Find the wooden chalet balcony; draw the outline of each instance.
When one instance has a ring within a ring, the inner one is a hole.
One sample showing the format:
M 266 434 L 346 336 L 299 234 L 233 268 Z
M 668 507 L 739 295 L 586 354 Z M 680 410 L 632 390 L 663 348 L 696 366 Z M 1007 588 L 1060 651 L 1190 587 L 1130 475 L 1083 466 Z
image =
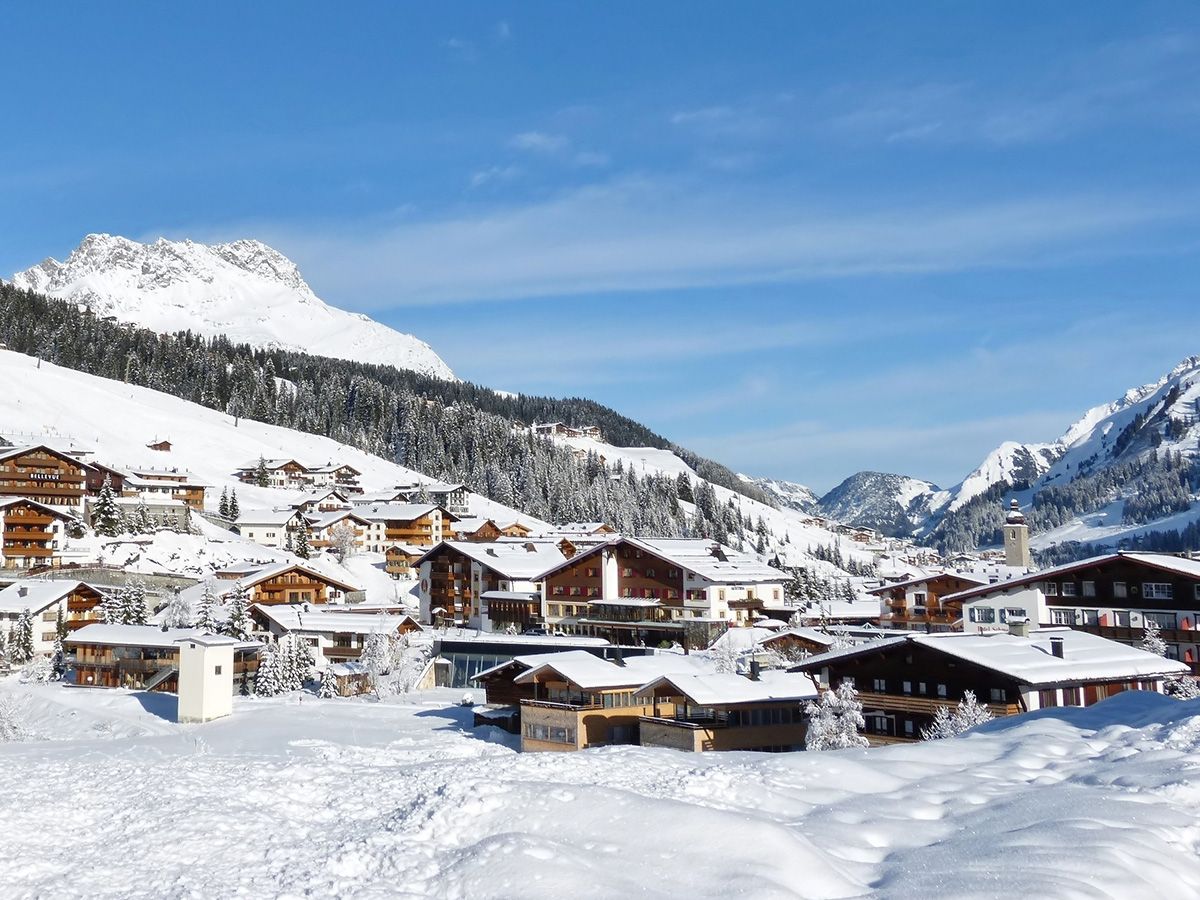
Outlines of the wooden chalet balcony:
M 603 704 L 581 699 L 577 701 L 556 701 L 521 699 L 521 705 L 538 708 L 564 710 L 587 710 L 604 708 Z
M 361 657 L 363 650 L 361 647 L 341 646 L 333 646 L 325 649 L 325 655 L 328 657 L 336 657 L 344 659 L 357 659 Z
M 53 516 L 38 514 L 27 514 L 9 516 L 8 525 L 19 525 L 27 527 L 44 527 L 52 525 L 56 520 Z
M 52 549 L 43 547 L 31 547 L 11 546 L 5 545 L 2 553 L 6 556 L 16 557 L 39 558 L 51 557 L 57 552 Z
M 30 541 L 42 543 L 47 542 L 53 539 L 53 535 L 41 530 L 6 529 L 2 533 L 2 537 L 4 541 Z
M 957 706 L 958 701 L 947 698 L 927 697 L 911 695 L 897 695 L 862 691 L 858 693 L 858 697 L 865 710 L 878 709 L 933 715 L 939 707 L 953 708 Z M 985 706 L 996 717 L 1020 714 L 1021 710 L 1017 704 L 987 703 L 981 705 Z

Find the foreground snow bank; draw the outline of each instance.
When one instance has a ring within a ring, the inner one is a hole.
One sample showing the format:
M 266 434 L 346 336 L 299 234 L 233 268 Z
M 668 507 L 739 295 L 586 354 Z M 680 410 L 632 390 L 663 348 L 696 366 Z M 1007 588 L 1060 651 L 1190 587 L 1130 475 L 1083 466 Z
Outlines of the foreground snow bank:
M 237 700 L 234 717 L 203 726 L 171 725 L 170 698 L 43 686 L 17 688 L 8 681 L 0 689 L 27 693 L 49 740 L 0 746 L 0 854 L 5 896 L 128 897 L 259 895 L 501 897 L 726 897 L 1200 896 L 1195 856 L 1200 836 L 1200 785 L 1193 781 L 1200 755 L 1200 705 L 1144 694 L 1124 694 L 1097 707 L 994 723 L 960 739 L 866 751 L 791 755 L 717 754 L 699 756 L 641 748 L 611 748 L 574 754 L 517 754 L 502 731 L 469 731 L 470 710 L 454 707 L 460 692 L 438 692 L 390 701 Z

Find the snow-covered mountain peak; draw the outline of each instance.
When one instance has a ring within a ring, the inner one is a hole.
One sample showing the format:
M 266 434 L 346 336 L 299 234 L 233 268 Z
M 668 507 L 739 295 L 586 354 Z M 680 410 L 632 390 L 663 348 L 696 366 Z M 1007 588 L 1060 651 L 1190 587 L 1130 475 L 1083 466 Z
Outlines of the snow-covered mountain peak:
M 209 336 L 226 335 L 232 340 L 262 346 L 301 350 L 315 354 L 406 368 L 443 378 L 454 378 L 450 369 L 425 342 L 376 322 L 366 316 L 331 307 L 314 294 L 290 258 L 258 240 L 244 239 L 210 246 L 190 240 L 142 243 L 111 234 L 88 234 L 63 263 L 51 258 L 13 276 L 14 285 L 85 305 L 98 314 L 163 332 L 186 330 Z

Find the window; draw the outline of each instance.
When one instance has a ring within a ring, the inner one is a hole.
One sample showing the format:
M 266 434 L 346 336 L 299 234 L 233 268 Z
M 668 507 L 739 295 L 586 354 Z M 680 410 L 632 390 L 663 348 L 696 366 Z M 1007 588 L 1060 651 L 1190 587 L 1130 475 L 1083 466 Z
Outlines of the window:
M 1099 619 L 1098 609 L 1082 609 L 1080 612 L 1080 624 L 1093 626 L 1098 625 Z
M 549 604 L 549 614 L 554 617 L 560 617 L 562 608 L 560 604 Z
M 1168 600 L 1173 599 L 1173 585 L 1169 583 L 1163 583 L 1147 582 L 1143 584 L 1143 595 L 1144 599 L 1153 599 Z
M 1058 596 L 1057 584 L 1047 582 L 1044 586 L 1044 591 L 1047 596 Z
M 910 720 L 906 720 L 904 724 L 904 731 L 906 736 L 910 736 L 914 734 L 914 723 Z
M 651 568 L 647 568 L 645 571 L 645 577 L 651 578 L 655 577 L 655 569 Z
M 1006 691 L 1002 688 L 998 688 L 992 687 L 989 691 L 990 702 L 997 703 L 1003 703 L 1006 699 Z
M 1063 701 L 1062 706 L 1077 706 L 1081 705 L 1079 699 L 1078 688 L 1074 687 L 1070 687 L 1062 689 Z
M 902 692 L 907 695 L 912 693 L 912 682 L 907 680 L 902 682 Z
M 994 623 L 996 614 L 994 609 L 990 607 L 978 606 L 970 607 L 969 619 L 971 622 L 982 623 Z
M 633 569 L 628 567 L 622 568 L 622 577 L 633 577 Z
M 919 682 L 917 686 L 917 693 L 923 695 L 927 693 L 927 686 L 925 682 Z
M 1082 582 L 1082 596 L 1087 597 L 1092 597 L 1096 596 L 1095 581 L 1085 581 Z
M 947 693 L 947 685 L 940 683 L 937 685 L 937 689 L 936 693 L 939 698 L 946 698 L 948 694 Z
M 552 595 L 557 596 L 561 596 L 565 593 L 565 589 L 563 585 L 554 585 L 552 589 Z
M 1114 613 L 1114 624 L 1119 627 L 1130 627 L 1130 612 L 1127 610 L 1116 610 Z
M 1127 597 L 1127 587 L 1125 582 L 1121 581 L 1117 581 L 1112 583 L 1112 593 L 1114 598 L 1122 599 Z
M 1027 610 L 1023 608 L 1006 608 L 1001 611 L 1000 622 L 1006 622 L 1015 620 L 1018 621 L 1028 618 Z
M 886 679 L 877 678 L 873 680 L 873 691 L 881 693 L 886 692 Z
M 1194 595 L 1195 599 L 1200 600 L 1200 583 L 1194 585 Z
M 923 592 L 918 593 L 914 593 L 913 598 L 915 605 L 925 605 L 927 595 Z
M 1061 596 L 1068 597 L 1072 597 L 1077 595 L 1077 585 L 1073 582 L 1063 582 L 1061 585 Z
M 218 676 L 222 674 L 222 665 L 216 665 L 214 669 L 214 674 Z
M 1176 620 L 1176 614 L 1172 613 L 1158 612 L 1143 612 L 1143 619 L 1145 623 L 1153 622 L 1161 629 L 1174 629 L 1177 627 Z
M 1074 610 L 1065 608 L 1055 608 L 1051 610 L 1051 616 L 1052 624 L 1057 625 L 1073 625 L 1075 619 Z
M 856 687 L 855 678 L 851 676 L 844 676 L 840 681 L 840 683 L 849 685 L 851 688 Z

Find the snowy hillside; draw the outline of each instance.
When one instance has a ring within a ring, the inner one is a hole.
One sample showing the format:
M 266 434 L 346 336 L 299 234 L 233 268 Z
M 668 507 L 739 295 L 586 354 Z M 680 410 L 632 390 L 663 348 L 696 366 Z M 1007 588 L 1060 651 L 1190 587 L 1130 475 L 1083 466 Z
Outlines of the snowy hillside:
M 0 786 L 12 826 L 0 831 L 6 896 L 71 898 L 258 897 L 651 898 L 1027 897 L 1190 898 L 1200 896 L 1200 782 L 1200 706 L 1145 692 L 1126 692 L 1090 708 L 1061 708 L 992 723 L 962 738 L 866 750 L 794 753 L 686 753 L 667 749 L 615 746 L 575 753 L 518 753 L 499 729 L 471 729 L 472 709 L 455 705 L 462 692 L 435 691 L 387 701 L 235 697 L 233 716 L 200 726 L 173 724 L 174 699 L 168 695 L 16 685 L 14 676 L 0 685 L 0 693 L 18 696 L 33 739 L 0 745 Z
M 887 535 L 907 537 L 912 534 L 929 518 L 931 500 L 939 494 L 939 488 L 932 483 L 902 475 L 876 472 L 860 472 L 851 476 L 820 498 L 818 507 L 823 515 L 836 520 L 875 529 Z
M 345 462 L 362 471 L 361 483 L 369 491 L 423 478 L 418 473 L 328 438 L 234 417 L 159 392 L 55 366 L 15 352 L 0 351 L 0 382 L 6 389 L 0 393 L 0 431 L 16 443 L 50 442 L 58 446 L 76 445 L 94 451 L 95 458 L 118 467 L 136 465 L 171 466 L 188 470 L 215 489 L 208 491 L 209 503 L 214 509 L 222 487 L 237 488 L 243 509 L 273 506 L 292 496 L 286 492 L 242 484 L 231 476 L 237 467 L 261 456 L 269 458 L 294 457 L 310 464 Z M 478 514 L 511 520 L 520 519 L 539 531 L 547 524 L 481 497 L 471 494 L 471 509 Z M 170 439 L 173 449 L 168 453 L 150 451 L 145 445 L 153 439 Z
M 87 305 L 98 315 L 137 324 L 160 333 L 188 330 L 206 336 L 225 335 L 236 342 L 298 350 L 318 355 L 396 366 L 444 378 L 454 378 L 450 369 L 426 343 L 357 314 L 329 306 L 313 293 L 292 261 L 270 247 L 251 239 L 213 245 L 163 240 L 146 245 L 116 235 L 89 234 L 64 263 L 49 259 L 12 277 L 16 286 Z
M 806 485 L 788 481 L 753 477 L 740 474 L 737 476 L 744 482 L 755 485 L 761 489 L 781 507 L 791 509 L 810 514 L 816 512 L 819 500 L 816 494 Z

